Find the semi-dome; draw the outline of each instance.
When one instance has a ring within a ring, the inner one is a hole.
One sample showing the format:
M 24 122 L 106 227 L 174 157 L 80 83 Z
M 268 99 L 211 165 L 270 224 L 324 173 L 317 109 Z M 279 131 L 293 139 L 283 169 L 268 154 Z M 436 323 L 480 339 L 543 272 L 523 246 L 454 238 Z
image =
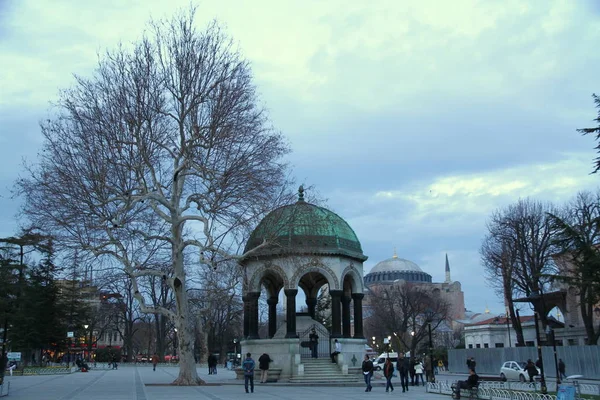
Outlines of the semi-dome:
M 251 253 L 248 257 L 287 254 L 335 254 L 349 256 L 363 261 L 368 258 L 363 254 L 361 245 L 355 233 L 346 221 L 332 211 L 326 209 L 304 201 L 302 186 L 299 191 L 299 199 L 296 203 L 280 207 L 269 213 L 259 224 L 251 234 L 246 244 L 245 253 L 267 242 L 267 245 Z
M 393 257 L 380 262 L 373 267 L 370 272 L 372 273 L 381 272 L 406 271 L 415 271 L 422 272 L 421 268 L 415 263 L 411 261 L 401 258 Z

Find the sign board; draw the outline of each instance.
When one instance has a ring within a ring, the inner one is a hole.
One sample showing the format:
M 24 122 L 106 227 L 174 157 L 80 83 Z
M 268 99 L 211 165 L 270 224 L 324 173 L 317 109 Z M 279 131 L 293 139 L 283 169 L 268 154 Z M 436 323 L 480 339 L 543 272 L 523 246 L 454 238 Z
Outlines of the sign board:
M 8 360 L 21 361 L 21 352 L 8 352 L 7 355 Z
M 388 338 L 384 338 L 384 344 L 389 344 L 390 340 Z
M 575 388 L 574 386 L 566 385 L 559 385 L 559 387 L 557 393 L 557 400 L 574 400 L 575 398 Z
M 74 332 L 67 332 L 67 338 L 73 338 L 74 336 Z

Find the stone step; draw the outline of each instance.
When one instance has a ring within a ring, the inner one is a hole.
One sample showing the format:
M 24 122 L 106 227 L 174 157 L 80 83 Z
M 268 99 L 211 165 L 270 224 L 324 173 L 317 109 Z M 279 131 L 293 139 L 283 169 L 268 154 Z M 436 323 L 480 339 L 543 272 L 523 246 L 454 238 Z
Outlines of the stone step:
M 297 383 L 320 384 L 336 384 L 351 383 L 355 383 L 359 382 L 358 378 L 349 376 L 344 377 L 346 378 L 336 377 L 313 377 L 315 378 L 300 377 L 290 378 L 289 381 L 291 383 Z

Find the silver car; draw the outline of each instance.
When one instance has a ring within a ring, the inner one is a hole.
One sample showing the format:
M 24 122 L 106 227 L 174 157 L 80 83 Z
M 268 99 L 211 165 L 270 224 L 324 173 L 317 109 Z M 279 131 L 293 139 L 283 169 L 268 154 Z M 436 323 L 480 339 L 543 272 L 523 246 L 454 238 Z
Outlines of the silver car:
M 526 369 L 526 362 L 506 361 L 502 366 L 500 370 L 500 377 L 504 380 L 518 380 L 522 382 L 528 382 L 530 378 L 528 373 Z M 533 379 L 539 379 L 540 372 L 539 368 L 535 367 L 538 371 L 538 375 Z

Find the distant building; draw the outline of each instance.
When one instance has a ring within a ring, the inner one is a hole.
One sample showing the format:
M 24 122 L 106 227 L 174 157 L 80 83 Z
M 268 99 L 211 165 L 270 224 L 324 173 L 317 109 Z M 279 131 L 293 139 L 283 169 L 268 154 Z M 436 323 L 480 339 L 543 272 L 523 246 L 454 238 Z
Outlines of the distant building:
M 432 295 L 437 295 L 449 304 L 449 317 L 454 329 L 457 321 L 465 319 L 465 311 L 464 294 L 462 291 L 460 282 L 451 280 L 450 267 L 447 254 L 445 262 L 445 278 L 444 282 L 432 282 L 432 276 L 424 271 L 414 262 L 399 257 L 394 253 L 393 257 L 382 261 L 375 265 L 365 277 L 364 280 L 367 289 L 373 289 L 378 286 L 389 285 L 403 281 L 417 285 L 431 292 Z

